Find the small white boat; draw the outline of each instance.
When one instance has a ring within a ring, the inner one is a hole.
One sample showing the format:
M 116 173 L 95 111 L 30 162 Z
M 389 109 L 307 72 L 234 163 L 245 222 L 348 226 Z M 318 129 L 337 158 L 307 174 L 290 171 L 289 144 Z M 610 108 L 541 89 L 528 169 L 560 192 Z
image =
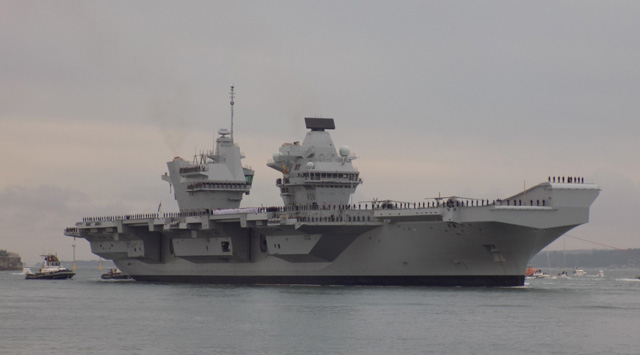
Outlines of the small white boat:
M 110 280 L 112 279 L 117 280 L 129 279 L 131 277 L 121 272 L 119 269 L 115 268 L 116 269 L 109 269 L 108 272 L 101 275 L 101 279 Z
M 542 278 L 551 278 L 551 275 L 544 273 L 541 269 L 537 269 L 530 266 L 529 266 L 526 271 L 525 276 L 528 278 L 533 278 L 537 279 Z
M 537 279 L 544 278 L 551 278 L 551 275 L 543 272 L 541 271 L 537 271 L 539 272 L 534 273 L 534 277 Z
M 587 274 L 585 270 L 580 268 L 575 268 L 573 271 L 573 275 L 576 276 L 586 276 Z
M 68 279 L 72 278 L 76 274 L 73 271 L 62 266 L 57 256 L 53 254 L 49 254 L 45 255 L 41 255 L 44 257 L 44 263 L 42 268 L 40 268 L 38 272 L 34 273 L 29 269 L 25 270 L 24 271 L 26 275 L 25 279 Z

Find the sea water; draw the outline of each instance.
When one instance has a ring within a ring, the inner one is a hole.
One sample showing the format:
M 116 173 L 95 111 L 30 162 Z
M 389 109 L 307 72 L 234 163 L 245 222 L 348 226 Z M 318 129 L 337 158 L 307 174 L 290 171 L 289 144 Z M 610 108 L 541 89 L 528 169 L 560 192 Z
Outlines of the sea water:
M 215 285 L 147 283 L 132 281 L 100 280 L 100 270 L 79 269 L 73 280 L 25 280 L 23 275 L 13 272 L 0 272 L 0 354 L 545 354 L 640 354 L 640 280 L 636 279 L 640 270 L 605 270 L 605 277 L 571 277 L 567 279 L 529 279 L 525 287 L 495 288 L 384 287 L 227 286 Z M 595 275 L 598 270 L 586 270 Z

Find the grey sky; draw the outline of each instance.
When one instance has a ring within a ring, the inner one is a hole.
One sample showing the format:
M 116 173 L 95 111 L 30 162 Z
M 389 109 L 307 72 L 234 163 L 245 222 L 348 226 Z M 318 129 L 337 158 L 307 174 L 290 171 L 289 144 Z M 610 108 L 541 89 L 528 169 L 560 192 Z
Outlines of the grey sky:
M 264 165 L 282 143 L 303 139 L 305 133 L 303 116 L 335 117 L 334 143 L 348 146 L 361 158 L 355 161 L 364 181 L 353 201 L 369 200 L 374 197 L 413 201 L 441 194 L 493 199 L 508 196 L 553 176 L 582 176 L 604 189 L 592 208 L 591 222 L 572 231 L 568 235 L 622 248 L 640 247 L 634 222 L 640 194 L 639 142 L 640 82 L 640 2 L 593 1 L 556 2 L 300 1 L 239 2 L 235 1 L 104 1 L 78 2 L 0 1 L 0 148 L 3 168 L 0 177 L 0 247 L 20 253 L 29 264 L 37 261 L 39 253 L 52 251 L 69 260 L 72 240 L 61 233 L 84 216 L 153 212 L 162 200 L 163 211 L 176 210 L 168 185 L 158 177 L 167 170 L 165 162 L 177 155 L 190 159 L 194 151 L 211 148 L 213 131 L 229 126 L 228 86 L 237 85 L 235 138 L 256 173 L 255 185 L 243 206 L 282 204 L 274 181 L 279 175 Z M 592 248 L 598 246 L 563 236 L 552 248 Z M 78 258 L 92 259 L 87 241 L 78 241 Z

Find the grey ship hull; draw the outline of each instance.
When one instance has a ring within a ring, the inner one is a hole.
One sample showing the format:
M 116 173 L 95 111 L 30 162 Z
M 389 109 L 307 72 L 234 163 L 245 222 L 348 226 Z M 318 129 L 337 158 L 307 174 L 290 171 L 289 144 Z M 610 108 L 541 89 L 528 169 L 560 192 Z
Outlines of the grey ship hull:
M 396 285 L 481 286 L 516 286 L 524 284 L 524 272 L 531 257 L 567 231 L 588 221 L 589 207 L 599 193 L 599 188 L 592 184 L 544 183 L 496 204 L 468 205 L 469 201 L 456 201 L 450 206 L 428 207 L 408 206 L 390 209 L 329 209 L 267 212 L 263 210 L 226 211 L 222 214 L 206 213 L 196 215 L 113 217 L 88 219 L 67 230 L 65 234 L 87 239 L 91 244 L 92 252 L 115 263 L 122 271 L 137 280 L 168 282 L 200 282 L 226 284 Z
M 476 223 L 458 224 L 439 222 L 400 222 L 387 226 L 382 226 L 358 236 L 333 262 L 321 262 L 295 263 L 261 252 L 258 243 L 252 243 L 253 263 L 246 264 L 230 263 L 204 263 L 196 264 L 177 258 L 162 264 L 150 264 L 132 261 L 115 261 L 119 267 L 128 269 L 135 279 L 144 281 L 197 282 L 232 284 L 307 284 L 330 285 L 415 285 L 462 286 L 509 286 L 522 285 L 524 281 L 524 271 L 530 258 L 537 253 L 540 245 L 546 245 L 571 227 L 544 231 L 498 223 Z

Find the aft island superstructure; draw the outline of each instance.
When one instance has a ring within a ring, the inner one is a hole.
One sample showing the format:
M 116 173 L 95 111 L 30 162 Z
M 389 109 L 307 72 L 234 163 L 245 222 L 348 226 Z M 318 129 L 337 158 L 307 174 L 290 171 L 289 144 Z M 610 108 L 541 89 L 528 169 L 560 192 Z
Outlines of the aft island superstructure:
M 422 200 L 414 203 L 384 201 L 350 204 L 350 197 L 362 182 L 360 174 L 351 162 L 355 159 L 348 146 L 335 147 L 328 131 L 335 129 L 335 121 L 329 118 L 306 118 L 307 135 L 302 142 L 285 143 L 267 164 L 283 175 L 275 181 L 285 204 L 278 207 L 240 208 L 241 197 L 250 192 L 254 171 L 241 165 L 242 155 L 234 142 L 232 131 L 220 130 L 215 150 L 190 163 L 178 157 L 168 163 L 168 173 L 162 176 L 173 188 L 181 212 L 86 218 L 64 231 L 66 235 L 88 239 L 93 253 L 114 262 L 118 268 L 136 280 L 174 282 L 198 282 L 230 284 L 395 285 L 484 286 L 515 286 L 524 284 L 526 265 L 534 255 L 570 229 L 588 222 L 590 206 L 601 191 L 597 185 L 575 178 L 563 181 L 553 178 L 512 196 L 492 201 L 453 197 Z

